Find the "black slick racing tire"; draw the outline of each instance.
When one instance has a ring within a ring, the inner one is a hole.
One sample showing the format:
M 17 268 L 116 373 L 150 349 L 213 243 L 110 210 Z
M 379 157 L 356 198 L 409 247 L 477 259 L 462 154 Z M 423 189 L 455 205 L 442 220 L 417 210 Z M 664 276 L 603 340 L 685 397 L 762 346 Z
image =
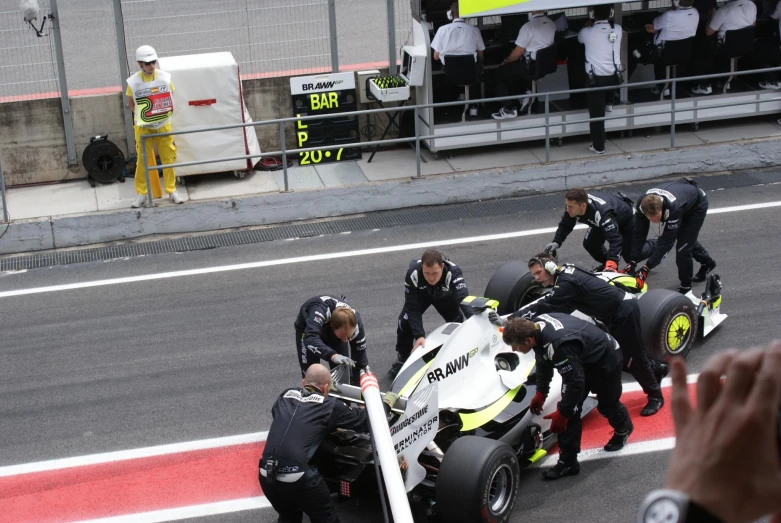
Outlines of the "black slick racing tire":
M 516 311 L 526 304 L 547 292 L 540 284 L 535 281 L 532 275 L 528 270 L 527 264 L 521 261 L 513 261 L 505 264 L 496 271 L 487 284 L 484 297 L 498 301 L 499 305 L 496 311 L 501 315 L 509 314 Z
M 450 523 L 502 523 L 508 521 L 515 505 L 519 488 L 519 465 L 517 456 L 509 445 L 499 441 L 473 436 L 463 436 L 455 441 L 448 449 L 441 465 L 436 483 L 436 504 L 443 521 Z
M 639 300 L 641 330 L 647 352 L 650 357 L 658 361 L 668 361 L 672 356 L 686 357 L 694 344 L 698 331 L 698 318 L 695 307 L 689 299 L 680 293 L 663 289 L 651 289 L 641 296 Z

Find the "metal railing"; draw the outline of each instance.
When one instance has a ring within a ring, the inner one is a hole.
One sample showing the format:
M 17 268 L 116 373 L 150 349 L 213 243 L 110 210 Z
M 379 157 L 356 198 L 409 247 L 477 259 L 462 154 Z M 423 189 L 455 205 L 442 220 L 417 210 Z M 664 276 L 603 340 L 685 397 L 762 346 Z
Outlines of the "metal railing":
M 0 199 L 2 203 L 2 209 L 3 223 L 9 223 L 9 215 L 7 206 L 6 191 L 3 172 L 1 158 L 0 160 Z
M 532 123 L 526 126 L 514 126 L 506 131 L 519 131 L 545 128 L 545 163 L 550 162 L 550 149 L 551 127 L 563 126 L 564 122 L 551 123 L 550 119 L 557 114 L 550 112 L 551 98 L 559 96 L 625 89 L 635 89 L 669 85 L 671 93 L 670 107 L 656 111 L 650 111 L 635 115 L 623 114 L 569 121 L 565 125 L 573 125 L 630 118 L 634 116 L 646 117 L 664 115 L 670 115 L 670 147 L 675 148 L 676 113 L 697 110 L 708 110 L 781 101 L 781 94 L 760 100 L 732 101 L 726 103 L 710 104 L 701 108 L 688 107 L 678 111 L 676 105 L 676 86 L 682 82 L 696 82 L 781 71 L 781 67 L 765 69 L 666 79 L 626 84 L 483 99 L 426 104 L 363 110 L 332 114 L 296 117 L 184 130 L 142 135 L 142 153 L 149 205 L 154 206 L 149 172 L 165 169 L 282 155 L 283 160 L 284 192 L 289 191 L 287 156 L 306 152 L 358 148 L 368 148 L 377 146 L 415 143 L 416 159 L 416 178 L 421 178 L 421 141 L 446 138 L 452 138 L 496 133 L 500 129 L 470 130 L 457 133 L 421 135 L 420 125 L 423 120 L 421 110 L 509 101 L 519 101 L 529 98 L 544 98 L 545 113 L 536 115 L 539 119 L 544 116 L 544 123 Z M 278 125 L 281 150 L 252 155 L 244 155 L 149 166 L 144 140 L 149 138 L 215 131 L 265 125 Z M 287 149 L 285 143 L 285 125 L 304 121 L 394 112 L 399 111 L 414 111 L 415 137 L 387 139 L 328 146 Z M 696 97 L 688 100 L 702 100 L 706 97 Z

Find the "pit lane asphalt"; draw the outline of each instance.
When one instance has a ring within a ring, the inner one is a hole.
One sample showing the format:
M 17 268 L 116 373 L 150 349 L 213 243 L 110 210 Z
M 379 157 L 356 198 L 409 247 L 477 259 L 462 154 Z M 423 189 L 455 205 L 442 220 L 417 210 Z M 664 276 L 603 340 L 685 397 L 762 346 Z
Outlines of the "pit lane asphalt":
M 343 294 L 363 315 L 368 335 L 370 362 L 381 377 L 394 358 L 395 322 L 403 300 L 403 277 L 409 260 L 420 255 L 416 250 L 40 294 L 2 298 L 0 357 L 0 466 L 267 430 L 270 424 L 270 407 L 280 390 L 300 380 L 294 352 L 292 324 L 301 302 L 320 293 Z M 0 290 L 17 289 L 421 242 L 556 226 L 561 210 L 556 210 L 297 240 L 30 271 L 0 277 Z M 781 304 L 778 299 L 779 208 L 709 215 L 700 238 L 718 262 L 724 286 L 723 311 L 731 316 L 724 325 L 689 354 L 689 372 L 698 372 L 709 355 L 729 347 L 747 347 L 778 337 L 777 319 Z M 549 521 L 630 521 L 645 490 L 661 485 L 669 452 L 585 463 L 580 479 L 543 484 L 534 471 L 525 479 L 514 522 L 536 515 Z M 462 267 L 471 293 L 481 294 L 490 276 L 505 260 L 532 255 L 550 240 L 550 234 L 445 247 L 441 250 Z M 711 208 L 781 200 L 781 185 L 710 191 Z M 594 265 L 580 246 L 583 231 L 575 231 L 560 252 L 563 261 Z M 674 288 L 677 284 L 674 260 L 668 259 L 650 277 L 651 286 Z M 202 519 L 212 521 L 273 521 L 273 512 L 265 510 Z M 367 512 L 380 520 L 376 506 L 357 510 L 343 506 L 345 520 L 365 520 Z M 433 310 L 424 320 L 429 330 L 442 322 Z

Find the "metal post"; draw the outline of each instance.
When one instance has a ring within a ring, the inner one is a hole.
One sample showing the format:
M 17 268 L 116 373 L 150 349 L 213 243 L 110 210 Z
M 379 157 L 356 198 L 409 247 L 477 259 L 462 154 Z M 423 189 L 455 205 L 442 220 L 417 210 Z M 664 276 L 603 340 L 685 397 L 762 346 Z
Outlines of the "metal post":
M 330 33 L 331 63 L 333 73 L 339 73 L 338 41 L 337 36 L 336 11 L 335 0 L 328 0 L 329 31 Z
M 286 145 L 285 136 L 284 121 L 279 123 L 280 136 L 280 140 L 282 155 L 283 166 L 284 188 L 284 192 L 289 192 L 289 184 L 288 175 L 287 160 Z
M 544 107 L 545 105 L 545 129 L 546 135 L 545 144 L 546 158 L 546 162 L 550 162 L 550 139 L 549 116 L 549 95 L 547 92 L 545 95 Z
M 51 25 L 55 48 L 58 70 L 58 79 L 60 92 L 66 142 L 68 162 L 69 167 L 78 165 L 76 156 L 72 118 L 65 69 L 65 65 L 60 30 L 57 0 L 51 0 L 50 4 L 51 16 Z
M 416 177 L 419 178 L 421 177 L 421 157 L 419 123 L 419 110 L 416 105 L 414 110 L 415 126 L 415 136 L 416 164 L 417 172 Z
M 0 199 L 2 200 L 3 216 L 3 222 L 8 223 L 9 219 L 7 207 L 6 192 L 1 161 L 0 163 Z
M 676 117 L 676 78 L 672 78 L 671 90 L 671 148 L 675 148 L 676 144 L 675 143 Z
M 151 184 L 147 154 L 146 139 L 149 135 L 141 134 L 139 137 L 140 141 L 140 145 L 142 152 L 142 157 L 144 168 L 146 182 L 147 186 L 148 206 L 153 207 L 154 205 Z M 159 179 L 160 172 L 159 170 L 155 170 L 155 174 Z
M 124 86 L 127 79 L 130 75 L 128 68 L 125 30 L 121 6 L 121 0 L 113 0 L 113 7 L 115 22 L 115 31 L 118 57 L 119 61 L 120 86 Z M 120 94 L 123 101 L 123 112 L 125 127 L 127 147 L 127 156 L 130 157 L 135 150 L 135 144 L 133 124 L 134 116 L 125 102 L 124 89 L 120 88 Z
M 389 57 L 389 74 L 393 75 L 397 74 L 397 60 L 396 49 L 395 34 L 396 30 L 395 25 L 395 0 L 387 0 L 387 21 L 388 35 Z

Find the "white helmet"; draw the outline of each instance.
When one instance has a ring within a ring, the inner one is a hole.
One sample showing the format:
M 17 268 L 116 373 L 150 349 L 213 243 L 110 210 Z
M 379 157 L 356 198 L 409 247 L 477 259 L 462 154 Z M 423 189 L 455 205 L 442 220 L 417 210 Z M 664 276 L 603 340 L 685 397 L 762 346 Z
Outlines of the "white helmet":
M 152 62 L 157 60 L 158 58 L 157 54 L 154 48 L 148 45 L 141 45 L 136 51 L 136 61 L 143 62 Z

